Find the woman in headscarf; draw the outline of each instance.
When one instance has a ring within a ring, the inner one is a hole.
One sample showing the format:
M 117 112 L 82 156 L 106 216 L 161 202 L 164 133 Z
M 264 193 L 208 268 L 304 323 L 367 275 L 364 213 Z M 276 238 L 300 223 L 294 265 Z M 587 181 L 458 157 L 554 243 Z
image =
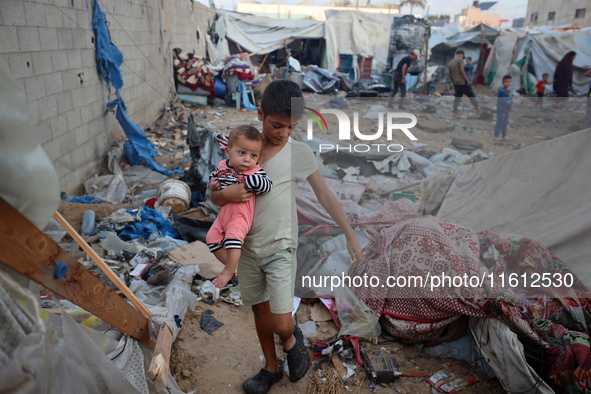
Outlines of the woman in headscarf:
M 573 62 L 576 56 L 576 51 L 570 51 L 563 57 L 561 61 L 557 64 L 554 75 L 554 81 L 553 88 L 555 92 L 557 97 L 562 98 L 568 98 L 568 89 L 572 86 L 573 66 Z M 559 105 L 558 101 L 555 105 Z

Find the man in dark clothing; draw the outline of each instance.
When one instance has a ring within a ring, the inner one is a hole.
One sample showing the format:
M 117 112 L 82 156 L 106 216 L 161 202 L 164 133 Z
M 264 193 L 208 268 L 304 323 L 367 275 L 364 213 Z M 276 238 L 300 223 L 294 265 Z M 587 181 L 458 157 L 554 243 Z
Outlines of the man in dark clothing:
M 420 52 L 415 49 L 410 55 L 405 57 L 400 60 L 394 72 L 393 79 L 394 86 L 391 94 L 389 99 L 388 108 L 392 108 L 393 104 L 393 99 L 396 95 L 400 87 L 401 96 L 400 107 L 402 109 L 404 108 L 403 101 L 406 96 L 406 83 L 405 78 L 407 70 L 410 66 L 412 62 L 420 58 Z
M 459 49 L 456 53 L 456 57 L 450 62 L 448 66 L 450 78 L 454 86 L 455 93 L 455 97 L 453 111 L 453 120 L 455 120 L 457 116 L 457 110 L 462 96 L 465 95 L 469 97 L 472 104 L 479 115 L 483 112 L 482 111 L 475 99 L 475 95 L 471 87 L 471 80 L 468 78 L 464 69 L 464 51 Z

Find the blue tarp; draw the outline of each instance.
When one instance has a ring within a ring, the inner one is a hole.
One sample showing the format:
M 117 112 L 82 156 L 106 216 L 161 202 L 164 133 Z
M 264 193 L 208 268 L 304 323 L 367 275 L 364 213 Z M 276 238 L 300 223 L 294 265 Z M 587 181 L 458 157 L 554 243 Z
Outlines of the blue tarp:
M 172 222 L 163 217 L 157 210 L 147 207 L 142 207 L 140 214 L 141 221 L 126 225 L 119 234 L 119 237 L 124 240 L 131 240 L 139 238 L 143 238 L 148 239 L 154 233 L 159 233 L 163 236 L 166 236 L 177 239 L 181 239 L 180 235 L 177 230 L 173 227 Z M 136 213 L 136 210 L 127 209 L 126 212 L 135 217 Z
M 96 39 L 96 60 L 98 72 L 102 79 L 111 84 L 117 89 L 123 88 L 123 80 L 120 67 L 123 61 L 123 56 L 116 46 L 111 42 L 105 19 L 105 15 L 100 8 L 97 0 L 94 2 L 92 24 Z
M 103 201 L 95 200 L 94 196 L 91 196 L 88 195 L 80 197 L 78 196 L 74 196 L 73 198 L 67 199 L 63 199 L 62 201 L 77 203 L 88 204 L 99 204 L 103 203 Z
M 127 109 L 118 92 L 117 93 L 117 98 L 108 104 L 109 107 L 113 109 L 117 106 L 116 117 L 119 122 L 132 146 L 126 149 L 126 154 L 130 153 L 134 157 L 138 157 L 144 161 L 147 165 L 150 168 L 166 175 L 171 175 L 173 172 L 164 168 L 154 161 L 153 158 L 157 155 L 157 151 L 153 144 L 136 124 L 131 121 L 127 116 Z M 177 170 L 173 173 L 182 173 L 182 170 Z

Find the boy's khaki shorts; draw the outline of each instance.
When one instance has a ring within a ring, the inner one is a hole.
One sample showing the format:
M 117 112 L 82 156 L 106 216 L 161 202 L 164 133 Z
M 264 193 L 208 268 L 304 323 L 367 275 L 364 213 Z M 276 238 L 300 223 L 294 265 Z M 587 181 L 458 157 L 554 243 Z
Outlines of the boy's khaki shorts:
M 269 301 L 271 313 L 278 314 L 291 313 L 293 309 L 296 270 L 297 268 L 296 253 L 295 249 L 291 248 L 277 252 L 273 255 L 263 258 L 254 258 L 247 256 L 243 253 L 240 258 L 240 262 L 238 266 L 238 276 L 242 300 L 245 305 L 254 305 Z

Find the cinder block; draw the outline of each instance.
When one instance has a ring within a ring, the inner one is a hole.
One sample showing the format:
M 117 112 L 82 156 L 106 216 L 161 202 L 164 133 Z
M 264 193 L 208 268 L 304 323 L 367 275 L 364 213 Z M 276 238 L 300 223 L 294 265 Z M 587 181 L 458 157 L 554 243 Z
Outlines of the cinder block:
M 26 25 L 26 21 L 24 7 L 24 3 L 20 0 L 2 0 L 0 3 L 0 17 L 2 21 L 2 25 L 7 26 L 11 25 L 16 26 L 22 26 Z
M 43 27 L 47 26 L 45 10 L 45 5 L 33 2 L 25 2 L 25 8 L 26 26 L 32 26 Z
M 33 124 L 37 124 L 39 120 L 39 109 L 38 100 L 29 100 L 28 103 L 28 107 L 30 119 Z
M 87 124 L 84 124 L 74 130 L 75 138 L 74 137 L 77 146 L 81 146 L 85 144 L 89 139 L 90 137 L 88 132 L 88 128 Z
M 70 49 L 74 48 L 73 41 L 72 30 L 68 28 L 61 28 L 56 30 L 57 34 L 58 46 L 59 49 Z
M 43 51 L 39 52 L 32 52 L 32 59 L 33 67 L 35 75 L 42 75 L 54 72 L 53 71 L 51 56 L 51 51 Z
M 91 161 L 97 160 L 99 157 L 99 152 L 97 148 L 96 140 L 94 138 L 90 138 L 84 145 L 83 144 L 86 157 Z
M 84 87 L 84 98 L 85 96 L 84 102 L 85 104 L 89 104 L 93 102 L 100 97 L 98 95 L 98 89 L 97 91 L 98 85 L 96 84 L 89 84 Z
M 63 71 L 68 69 L 68 62 L 67 51 L 65 50 L 59 50 L 57 51 L 52 51 L 51 54 L 51 59 L 52 67 L 54 72 Z
M 84 87 L 78 87 L 77 89 L 73 89 L 71 92 L 72 97 L 73 105 L 74 108 L 78 108 L 84 105 L 84 97 L 85 99 L 84 92 Z
M 72 131 L 63 135 L 58 138 L 60 142 L 62 154 L 69 154 L 75 149 L 77 145 L 76 142 L 75 133 L 76 132 Z
M 82 68 L 82 63 L 80 54 L 80 50 L 74 49 L 75 50 L 71 50 L 67 51 L 68 55 L 68 65 L 70 69 L 78 69 Z
M 48 157 L 52 162 L 61 156 L 61 147 L 59 143 L 59 140 L 55 139 L 53 139 L 43 144 L 42 145 L 43 150 L 44 150 Z
M 63 135 L 68 132 L 67 117 L 65 114 L 62 114 L 57 116 L 50 119 L 51 129 L 51 131 L 53 138 L 57 138 Z
M 40 120 L 43 121 L 47 120 L 58 115 L 57 103 L 55 94 L 50 96 L 46 96 L 39 99 Z
M 82 65 L 85 69 L 86 67 L 90 68 L 94 68 L 96 70 L 96 59 L 95 55 L 96 53 L 95 49 L 82 49 L 81 51 Z M 96 71 L 93 73 L 96 75 Z
M 78 89 L 80 86 L 80 79 L 78 76 L 78 72 L 75 71 L 77 70 L 68 70 L 62 72 L 62 83 L 64 87 L 64 92 L 66 92 L 70 90 Z M 77 103 L 74 103 L 75 106 L 81 104 Z
M 4 53 L 19 52 L 19 45 L 17 33 L 17 28 L 13 26 L 0 26 L 0 37 L 3 37 L 0 41 L 0 53 Z
M 40 122 L 35 126 L 36 128 L 39 144 L 43 144 L 53 139 L 52 134 L 50 123 L 49 119 L 46 121 Z
M 89 158 L 87 158 L 85 154 L 85 150 L 83 145 L 79 145 L 81 146 L 76 146 L 74 149 L 71 153 L 72 160 L 72 164 L 74 168 L 79 168 L 83 166 L 85 164 L 90 161 Z
M 17 27 L 17 32 L 19 44 L 19 48 L 21 52 L 25 52 L 40 51 L 40 43 L 38 31 L 38 27 Z
M 68 130 L 73 130 L 81 126 L 81 120 L 80 109 L 78 108 L 74 108 L 74 109 L 66 113 L 68 125 Z
M 61 73 L 57 72 L 58 73 L 53 73 L 45 75 L 46 94 L 52 95 L 63 92 L 62 79 Z
M 65 91 L 62 93 L 60 93 L 56 95 L 56 99 L 58 107 L 58 113 L 60 114 L 64 114 L 74 108 L 72 99 L 72 95 L 70 91 Z
M 74 166 L 74 170 L 64 176 L 59 182 L 61 190 L 62 190 L 68 193 L 71 193 L 77 190 L 79 188 L 85 178 L 81 176 L 81 171 Z
M 71 154 L 69 153 L 65 153 L 60 157 L 53 161 L 58 177 L 62 177 L 72 171 Z
M 88 123 L 88 138 L 93 138 L 100 134 L 102 131 L 101 127 L 102 123 L 100 119 L 95 119 Z
M 82 124 L 88 124 L 92 119 L 93 121 L 93 111 L 92 106 L 87 104 L 80 107 L 81 116 L 81 120 Z
M 84 9 L 82 10 L 77 10 L 76 13 L 77 24 L 84 28 L 91 28 L 91 24 L 92 16 L 91 12 Z
M 58 50 L 58 45 L 57 30 L 54 28 L 39 28 L 40 44 L 42 50 Z
M 63 27 L 65 28 L 74 29 L 78 29 L 76 18 L 76 10 L 71 8 L 69 5 L 60 9 L 63 11 Z
M 55 1 L 54 2 L 55 5 L 45 5 L 45 10 L 47 22 L 47 26 L 53 28 L 63 28 L 63 22 L 62 18 L 63 16 Z
M 30 77 L 34 75 L 33 70 L 33 66 L 32 57 L 30 53 L 12 53 L 8 55 L 9 60 L 9 64 L 11 75 L 15 78 L 21 78 Z
M 105 114 L 107 107 L 105 103 L 104 103 L 102 99 L 99 99 L 94 102 L 90 104 L 93 109 L 93 119 L 99 119 L 106 115 Z
M 43 76 L 38 76 L 34 77 L 30 77 L 25 79 L 25 89 L 28 101 L 36 100 L 46 95 L 45 85 L 45 81 Z
M 72 31 L 73 41 L 73 48 L 78 49 L 84 49 L 92 47 L 93 44 L 92 44 L 90 36 L 83 31 L 79 30 L 77 31 Z

